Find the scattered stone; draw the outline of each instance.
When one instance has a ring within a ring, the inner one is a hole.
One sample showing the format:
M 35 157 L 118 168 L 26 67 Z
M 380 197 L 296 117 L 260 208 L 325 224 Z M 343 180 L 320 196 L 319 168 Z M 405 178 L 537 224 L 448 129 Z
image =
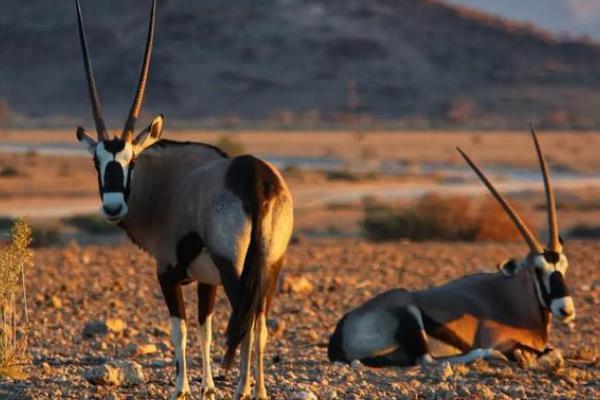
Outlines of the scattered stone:
M 168 366 L 169 364 L 166 360 L 160 359 L 156 359 L 158 360 L 153 360 L 150 362 L 150 366 L 153 368 L 164 368 Z
M 154 354 L 158 352 L 158 347 L 154 344 L 146 344 L 138 345 L 134 343 L 130 343 L 128 346 L 128 349 L 131 355 L 141 356 Z
M 102 320 L 97 320 L 86 323 L 83 330 L 83 336 L 89 338 L 99 335 L 105 335 L 109 333 L 121 333 L 126 327 L 126 323 L 119 319 L 114 319 L 110 318 L 104 321 Z
M 286 275 L 283 280 L 281 288 L 284 293 L 288 293 L 305 294 L 311 293 L 314 289 L 314 287 L 310 281 L 306 277 L 302 276 L 296 276 Z
M 362 367 L 363 365 L 360 360 L 356 359 L 351 362 L 351 367 L 354 369 L 358 369 Z
M 51 367 L 49 363 L 45 362 L 44 361 L 41 365 L 41 367 L 44 373 L 47 374 L 51 372 Z
M 123 386 L 134 386 L 144 383 L 146 379 L 141 366 L 135 362 L 127 361 L 113 361 L 101 365 L 93 367 L 84 372 L 84 379 L 90 383 L 96 385 Z
M 597 360 L 599 355 L 599 351 L 593 346 L 587 345 L 585 345 L 577 349 L 575 358 L 585 361 L 593 362 Z
M 62 307 L 62 302 L 60 298 L 56 296 L 51 296 L 49 300 L 49 305 L 54 308 L 57 309 L 61 309 Z
M 151 334 L 156 337 L 167 337 L 171 334 L 170 333 L 169 329 L 162 326 L 157 325 L 152 328 Z
M 318 398 L 312 391 L 308 390 L 304 390 L 293 394 L 291 400 L 318 400 Z
M 564 360 L 561 353 L 558 349 L 554 349 L 549 352 L 538 358 L 538 365 L 540 369 L 547 370 L 556 370 L 560 368 L 564 365 Z
M 106 325 L 109 331 L 110 332 L 115 333 L 119 333 L 123 332 L 126 328 L 126 324 L 123 320 L 119 319 L 116 319 L 110 318 L 106 320 Z
M 276 337 L 280 336 L 285 330 L 285 322 L 274 319 L 269 319 L 267 322 L 268 329 L 271 336 Z
M 454 372 L 451 365 L 447 362 L 443 362 L 438 369 L 437 374 L 439 380 L 441 381 L 445 381 L 450 377 L 454 375 Z

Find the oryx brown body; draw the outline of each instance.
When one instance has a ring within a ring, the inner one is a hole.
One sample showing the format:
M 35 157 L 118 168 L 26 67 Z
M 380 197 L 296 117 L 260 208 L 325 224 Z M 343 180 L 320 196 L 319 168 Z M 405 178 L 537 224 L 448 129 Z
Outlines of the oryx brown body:
M 416 291 L 398 289 L 385 292 L 345 315 L 338 324 L 330 340 L 328 352 L 330 360 L 349 362 L 360 360 L 372 366 L 407 365 L 441 359 L 457 362 L 467 362 L 477 358 L 495 356 L 513 357 L 516 350 L 526 351 L 538 355 L 546 352 L 552 316 L 568 322 L 575 317 L 575 309 L 564 280 L 568 264 L 559 239 L 555 204 L 548 172 L 535 132 L 531 130 L 542 169 L 546 191 L 551 236 L 548 248 L 542 246 L 509 203 L 497 191 L 475 164 L 459 149 L 465 159 L 500 203 L 518 228 L 530 248 L 530 253 L 520 260 L 511 259 L 501 264 L 499 272 L 468 275 L 440 286 Z
M 80 127 L 77 131 L 77 138 L 94 156 L 102 202 L 101 212 L 106 219 L 124 229 L 132 240 L 156 259 L 158 280 L 169 312 L 176 365 L 176 384 L 171 399 L 185 399 L 190 393 L 186 369 L 187 320 L 181 286 L 196 281 L 198 285 L 200 335 L 203 370 L 203 399 L 215 399 L 215 389 L 211 369 L 211 323 L 217 286 L 223 286 L 232 308 L 227 331 L 226 366 L 233 361 L 237 347 L 241 344 L 240 377 L 235 395 L 235 399 L 249 399 L 251 390 L 250 377 L 252 346 L 256 355 L 254 398 L 266 399 L 263 368 L 264 351 L 267 339 L 266 316 L 293 227 L 293 210 L 291 194 L 277 169 L 269 163 L 249 155 L 230 158 L 216 147 L 200 143 L 178 142 L 161 139 L 164 119 L 162 115 L 134 138 L 133 132 L 140 112 L 149 71 L 155 22 L 156 0 L 153 0 L 144 57 L 135 96 L 122 134 L 111 139 L 106 130 L 87 48 L 79 4 L 76 0 L 79 34 L 97 134 L 96 141 Z

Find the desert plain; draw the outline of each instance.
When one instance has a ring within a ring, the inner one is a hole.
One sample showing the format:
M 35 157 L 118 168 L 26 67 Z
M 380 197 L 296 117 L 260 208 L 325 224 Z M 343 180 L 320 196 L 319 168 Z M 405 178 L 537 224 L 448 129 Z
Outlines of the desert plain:
M 433 192 L 451 201 L 458 195 L 480 200 L 488 194 L 463 165 L 454 147 L 461 146 L 488 171 L 510 198 L 515 200 L 542 239 L 546 233 L 543 191 L 533 148 L 528 132 L 230 132 L 166 131 L 169 139 L 235 144 L 237 148 L 266 158 L 281 168 L 295 199 L 296 228 L 282 274 L 280 289 L 269 322 L 271 337 L 267 350 L 267 389 L 273 399 L 308 399 L 310 392 L 319 399 L 595 399 L 600 393 L 599 307 L 600 303 L 600 239 L 593 234 L 600 223 L 600 134 L 572 132 L 541 133 L 541 139 L 555 178 L 561 228 L 571 266 L 567 277 L 577 308 L 577 321 L 569 326 L 554 323 L 549 342 L 563 352 L 564 364 L 551 368 L 528 368 L 501 361 L 478 361 L 468 365 L 378 369 L 329 363 L 326 343 L 338 320 L 347 312 L 378 292 L 397 287 L 420 289 L 474 272 L 495 272 L 495 265 L 508 257 L 525 256 L 527 247 L 520 241 L 461 242 L 431 240 L 416 242 L 405 239 L 371 243 L 362 236 L 361 222 L 365 216 L 365 202 L 377 200 L 392 207 L 414 207 L 422 196 Z M 0 136 L 0 215 L 6 220 L 21 215 L 27 216 L 41 237 L 35 248 L 35 263 L 26 276 L 29 310 L 29 359 L 26 379 L 0 379 L 0 399 L 165 399 L 174 387 L 173 351 L 169 339 L 168 314 L 157 283 L 153 259 L 113 230 L 72 223 L 74 214 L 91 219 L 99 205 L 97 179 L 90 157 L 76 148 L 74 131 L 1 131 Z M 215 315 L 213 362 L 219 398 L 232 396 L 238 369 L 226 371 L 220 365 L 229 306 L 220 290 Z M 94 384 L 85 379 L 94 368 L 113 361 L 137 363 L 143 374 L 143 382 L 133 385 Z M 194 287 L 190 285 L 185 290 L 190 326 L 188 347 L 189 375 L 194 398 L 200 398 L 201 368 Z M 117 325 L 105 332 L 89 333 L 94 321 Z

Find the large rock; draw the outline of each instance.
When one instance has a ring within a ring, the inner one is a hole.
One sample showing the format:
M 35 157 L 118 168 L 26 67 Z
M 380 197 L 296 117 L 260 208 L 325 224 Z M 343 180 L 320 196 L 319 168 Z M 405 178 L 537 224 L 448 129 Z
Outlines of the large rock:
M 146 378 L 141 366 L 138 363 L 129 361 L 113 361 L 94 367 L 84 372 L 84 379 L 85 379 L 92 384 L 97 385 L 122 386 L 132 386 L 141 384 L 145 382 Z

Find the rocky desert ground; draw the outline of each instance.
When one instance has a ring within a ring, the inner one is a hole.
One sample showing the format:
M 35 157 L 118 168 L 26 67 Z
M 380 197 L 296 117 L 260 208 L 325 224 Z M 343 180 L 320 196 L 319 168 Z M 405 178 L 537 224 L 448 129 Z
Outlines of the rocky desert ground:
M 592 399 L 600 395 L 599 329 L 600 279 L 600 242 L 580 241 L 566 244 L 571 264 L 568 279 L 575 298 L 578 315 L 576 325 L 569 327 L 554 323 L 550 342 L 562 351 L 565 364 L 558 368 L 526 369 L 513 363 L 479 361 L 469 365 L 378 369 L 329 363 L 326 354 L 327 341 L 338 319 L 346 312 L 374 294 L 393 287 L 419 288 L 441 283 L 469 272 L 494 271 L 494 265 L 506 257 L 522 255 L 526 248 L 522 244 L 401 243 L 368 244 L 361 240 L 345 239 L 302 239 L 290 246 L 280 292 L 270 319 L 271 335 L 267 355 L 268 389 L 273 399 Z M 62 249 L 41 249 L 36 252 L 36 266 L 26 274 L 30 308 L 30 362 L 28 380 L 0 380 L 0 399 L 165 399 L 173 386 L 174 369 L 172 348 L 168 336 L 167 312 L 162 300 L 151 259 L 131 244 L 114 247 L 82 247 L 72 244 Z M 224 295 L 220 291 L 215 320 L 213 359 L 219 398 L 230 398 L 237 375 L 237 368 L 227 372 L 220 365 L 224 342 L 223 334 L 229 310 Z M 195 313 L 194 286 L 185 287 L 190 324 L 188 355 L 193 398 L 200 398 L 201 369 Z M 134 376 L 123 382 L 92 384 L 86 379 L 105 364 L 135 366 Z

